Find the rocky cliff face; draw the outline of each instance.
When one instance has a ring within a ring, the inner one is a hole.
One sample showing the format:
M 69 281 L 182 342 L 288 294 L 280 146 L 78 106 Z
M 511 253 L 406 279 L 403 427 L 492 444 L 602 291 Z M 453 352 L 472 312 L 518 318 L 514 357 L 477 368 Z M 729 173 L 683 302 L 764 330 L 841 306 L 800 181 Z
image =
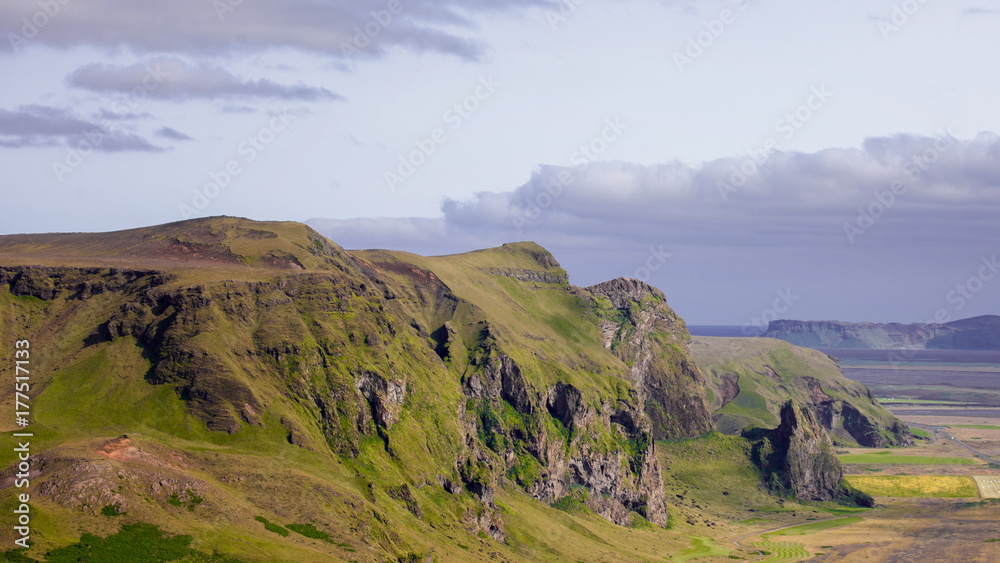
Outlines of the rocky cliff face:
M 465 417 L 466 441 L 470 456 L 468 464 L 490 468 L 489 474 L 507 475 L 536 499 L 549 503 L 570 495 L 574 485 L 586 489 L 584 503 L 598 514 L 620 525 L 629 525 L 633 511 L 661 527 L 667 523 L 661 472 L 647 421 L 635 402 L 622 401 L 593 403 L 571 384 L 559 382 L 548 388 L 537 389 L 526 380 L 516 363 L 497 348 L 487 329 L 477 348 L 473 362 L 477 369 L 463 382 L 468 407 Z M 470 471 L 462 475 L 467 484 L 488 500 L 497 484 L 495 480 L 481 481 L 481 475 Z M 609 438 L 615 446 L 609 449 L 599 442 Z
M 771 487 L 776 490 L 790 492 L 800 499 L 818 501 L 837 500 L 841 495 L 842 470 L 829 435 L 816 420 L 810 410 L 800 408 L 790 400 L 782 406 L 780 418 L 782 423 L 774 430 L 754 429 L 743 434 L 753 442 L 753 460 Z
M 690 356 L 690 337 L 685 324 L 667 304 L 663 293 L 639 280 L 621 278 L 586 288 L 593 297 L 601 322 L 605 347 L 629 366 L 629 376 L 638 393 L 638 399 L 650 421 L 655 440 L 698 436 L 713 430 L 710 411 L 704 393 L 705 379 Z

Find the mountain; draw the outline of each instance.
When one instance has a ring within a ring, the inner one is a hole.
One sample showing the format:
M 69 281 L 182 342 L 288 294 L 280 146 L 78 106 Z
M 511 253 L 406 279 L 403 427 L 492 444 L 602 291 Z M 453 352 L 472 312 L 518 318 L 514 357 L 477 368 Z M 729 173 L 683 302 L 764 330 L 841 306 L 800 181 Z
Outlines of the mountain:
M 790 399 L 810 412 L 816 420 L 831 433 L 838 444 L 877 447 L 892 445 L 912 445 L 912 438 L 906 425 L 877 403 L 864 385 L 845 378 L 834 360 L 822 352 L 792 345 L 776 339 L 760 338 L 694 337 L 691 352 L 708 381 L 708 395 L 717 429 L 725 433 L 738 434 L 748 427 L 772 428 L 780 423 L 781 408 Z
M 677 483 L 659 450 L 664 441 L 715 440 L 712 407 L 721 389 L 694 361 L 688 329 L 659 290 L 634 279 L 618 279 L 585 288 L 573 286 L 555 258 L 538 244 L 523 242 L 458 255 L 430 257 L 383 250 L 347 251 L 302 224 L 217 217 L 111 233 L 0 236 L 0 356 L 13 359 L 17 340 L 30 341 L 31 512 L 35 531 L 29 561 L 49 555 L 72 558 L 112 545 L 149 555 L 163 549 L 191 561 L 497 561 L 662 559 L 664 545 L 685 545 L 687 536 L 663 531 L 673 524 L 704 529 L 671 521 L 676 500 L 665 495 L 665 478 Z M 767 456 L 755 461 L 761 479 L 781 484 L 778 493 L 844 501 L 836 457 L 816 467 L 801 464 L 828 435 L 798 415 L 755 421 L 772 428 L 727 439 L 736 453 L 768 439 Z M 18 467 L 14 419 L 0 420 L 0 503 L 14 508 Z M 0 387 L 0 405 L 14 413 L 14 386 Z M 6 527 L 0 536 L 10 546 L 14 530 Z
M 811 321 L 779 320 L 771 321 L 764 336 L 783 340 L 801 346 L 817 348 L 915 349 L 1000 350 L 1000 316 L 987 315 L 939 324 L 861 323 L 851 323 L 832 321 Z
M 303 225 L 214 218 L 114 233 L 0 236 L 3 353 L 12 358 L 14 339 L 30 339 L 37 370 L 32 383 L 36 435 L 47 436 L 37 458 L 37 509 L 51 519 L 72 519 L 81 512 L 95 516 L 106 506 L 161 525 L 176 519 L 174 502 L 186 505 L 201 531 L 216 517 L 234 538 L 216 542 L 224 551 L 265 532 L 255 517 L 284 522 L 324 522 L 328 531 L 390 558 L 444 548 L 462 554 L 456 531 L 507 542 L 511 519 L 498 499 L 505 482 L 545 506 L 585 490 L 585 507 L 619 526 L 645 521 L 665 527 L 668 516 L 654 439 L 695 437 L 712 429 L 700 375 L 687 351 L 687 331 L 660 292 L 637 281 L 621 280 L 587 289 L 569 286 L 566 273 L 546 250 L 530 242 L 461 255 L 431 258 L 387 251 L 347 252 Z M 273 552 L 296 560 L 295 545 L 267 545 Z M 13 391 L 3 390 L 3 406 L 13 409 Z M 41 549 L 54 546 L 54 537 L 36 538 Z

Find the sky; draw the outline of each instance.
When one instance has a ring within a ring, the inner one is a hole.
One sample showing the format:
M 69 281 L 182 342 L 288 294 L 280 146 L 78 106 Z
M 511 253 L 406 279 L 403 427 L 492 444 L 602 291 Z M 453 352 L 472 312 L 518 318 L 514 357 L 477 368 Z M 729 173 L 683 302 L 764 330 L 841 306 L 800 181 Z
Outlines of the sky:
M 455 253 L 531 239 L 551 250 L 578 286 L 629 275 L 658 286 L 688 323 L 762 327 L 772 318 L 926 323 L 1000 312 L 1000 2 L 993 0 L 848 0 L 837 2 L 770 0 L 379 0 L 366 1 L 262 0 L 4 0 L 0 13 L 0 233 L 116 230 L 214 215 L 304 221 L 346 248 L 393 248 L 424 254 Z

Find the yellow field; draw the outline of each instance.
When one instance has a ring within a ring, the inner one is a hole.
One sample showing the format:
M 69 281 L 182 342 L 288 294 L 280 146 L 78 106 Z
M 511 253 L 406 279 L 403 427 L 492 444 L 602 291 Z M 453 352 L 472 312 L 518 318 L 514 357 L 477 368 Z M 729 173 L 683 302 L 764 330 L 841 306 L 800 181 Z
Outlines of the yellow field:
M 960 498 L 974 498 L 979 497 L 979 490 L 974 479 L 968 476 L 954 475 L 880 475 L 876 476 L 848 475 L 844 478 L 854 487 L 872 496 L 909 497 Z

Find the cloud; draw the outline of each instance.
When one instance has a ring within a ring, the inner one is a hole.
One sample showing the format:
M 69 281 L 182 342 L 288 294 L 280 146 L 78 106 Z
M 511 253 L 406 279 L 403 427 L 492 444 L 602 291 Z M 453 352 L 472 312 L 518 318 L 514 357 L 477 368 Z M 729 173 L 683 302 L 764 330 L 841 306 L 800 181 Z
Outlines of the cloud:
M 860 209 L 873 209 L 890 234 L 911 247 L 929 238 L 936 240 L 968 232 L 962 227 L 946 232 L 927 232 L 923 220 L 954 221 L 957 228 L 970 217 L 1000 213 L 1000 136 L 987 132 L 964 142 L 948 135 L 937 137 L 902 135 L 867 139 L 861 148 L 834 148 L 811 153 L 773 152 L 760 164 L 750 158 L 725 158 L 696 165 L 677 162 L 654 165 L 599 161 L 584 168 L 540 166 L 526 184 L 508 192 L 482 192 L 467 200 L 445 199 L 439 224 L 416 219 L 361 219 L 322 223 L 328 228 L 364 246 L 388 242 L 429 244 L 446 232 L 474 233 L 481 239 L 507 241 L 542 235 L 626 240 L 656 232 L 657 239 L 695 245 L 779 246 L 850 243 L 843 225 L 855 223 Z M 861 244 L 863 234 L 855 236 L 854 244 Z
M 1000 14 L 1000 9 L 986 8 L 981 8 L 978 7 L 974 8 L 969 8 L 963 11 L 963 15 L 978 16 L 992 16 Z
M 115 130 L 111 125 L 111 120 L 104 120 L 99 123 L 85 120 L 65 109 L 36 105 L 20 106 L 16 111 L 0 109 L 0 146 L 14 148 L 56 146 L 75 146 L 82 145 L 101 152 L 159 152 L 165 149 L 156 146 L 140 136 Z
M 173 57 L 158 57 L 145 62 L 126 66 L 95 63 L 86 65 L 71 73 L 67 79 L 69 85 L 98 92 L 126 94 L 140 89 L 144 97 L 181 101 L 196 98 L 218 99 L 223 98 L 272 98 L 305 101 L 323 101 L 343 99 L 327 89 L 302 85 L 291 86 L 278 84 L 268 79 L 246 80 L 235 76 L 222 68 L 205 64 L 194 65 Z
M 698 164 L 675 162 L 652 165 L 618 162 L 595 162 L 584 168 L 540 166 L 526 183 L 508 192 L 481 192 L 466 200 L 446 199 L 438 218 L 310 220 L 311 226 L 348 248 L 391 248 L 423 254 L 457 253 L 519 240 L 534 240 L 549 249 L 570 273 L 573 284 L 587 285 L 622 275 L 642 279 L 663 288 L 682 314 L 692 315 L 693 322 L 730 323 L 756 315 L 774 299 L 774 291 L 791 289 L 804 297 L 790 318 L 902 321 L 927 320 L 942 306 L 954 320 L 971 311 L 981 315 L 1000 305 L 1000 298 L 979 297 L 975 307 L 955 312 L 944 296 L 981 265 L 981 258 L 1000 254 L 1000 136 L 986 132 L 972 139 L 902 135 L 868 139 L 860 148 L 832 148 L 812 153 L 774 152 L 758 163 L 748 157 L 724 158 Z
M 860 206 L 885 216 L 885 224 L 894 223 L 892 231 L 904 244 L 950 235 L 927 232 L 919 222 L 930 214 L 960 222 L 971 213 L 1000 212 L 1000 143 L 995 135 L 985 134 L 965 143 L 947 135 L 939 138 L 904 135 L 868 139 L 860 149 L 829 149 L 810 154 L 775 152 L 760 164 L 748 158 L 727 158 L 696 165 L 675 162 L 650 166 L 617 162 L 600 162 L 583 169 L 543 166 L 534 173 L 530 181 L 511 192 L 481 193 L 468 201 L 447 200 L 442 208 L 447 225 L 467 229 L 488 229 L 511 236 L 548 231 L 592 237 L 627 238 L 654 231 L 661 238 L 701 245 L 734 244 L 738 245 L 841 244 L 848 242 L 844 224 L 854 224 Z
M 124 4 L 115 0 L 60 3 L 55 15 L 42 14 L 38 19 L 46 25 L 31 27 L 32 15 L 42 11 L 36 0 L 6 0 L 0 4 L 0 29 L 10 30 L 22 41 L 3 41 L 4 48 L 16 50 L 34 42 L 60 48 L 87 46 L 114 49 L 125 47 L 137 52 L 184 53 L 195 55 L 219 55 L 291 48 L 341 60 L 350 56 L 381 57 L 389 48 L 399 48 L 419 53 L 434 52 L 449 54 L 468 60 L 478 60 L 485 48 L 477 41 L 438 27 L 473 29 L 472 16 L 481 13 L 511 12 L 535 6 L 556 7 L 556 0 L 522 0 L 507 2 L 492 0 L 399 0 L 394 14 L 388 10 L 389 2 L 346 0 L 289 0 L 269 2 L 239 2 L 235 0 L 173 0 L 169 2 L 138 0 Z M 353 46 L 357 51 L 352 52 L 344 46 Z
M 172 128 L 164 126 L 157 130 L 156 135 L 166 138 L 174 140 L 181 141 L 194 140 L 190 136 L 180 132 Z

